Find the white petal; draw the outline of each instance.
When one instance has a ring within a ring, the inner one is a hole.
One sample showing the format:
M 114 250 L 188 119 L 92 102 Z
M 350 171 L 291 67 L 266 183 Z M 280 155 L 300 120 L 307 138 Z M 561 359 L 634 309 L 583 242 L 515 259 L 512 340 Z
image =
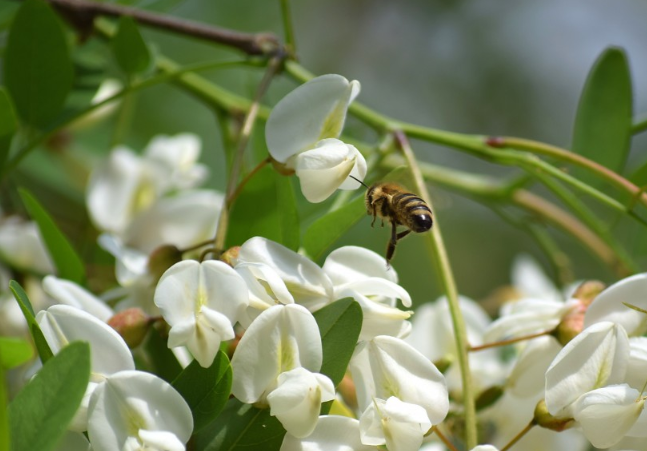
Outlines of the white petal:
M 367 169 L 367 164 L 365 159 L 363 155 L 353 146 L 348 146 L 352 148 L 355 153 L 355 164 L 349 175 L 339 187 L 339 189 L 346 190 L 353 190 L 362 188 L 363 185 L 355 179 L 363 181 L 366 175 Z
M 355 81 L 350 83 L 340 75 L 328 74 L 313 79 L 298 87 L 283 98 L 273 109 L 267 122 L 265 131 L 268 148 L 270 153 L 275 160 L 285 163 L 287 159 L 296 154 L 313 146 L 318 140 L 338 137 L 342 130 L 348 105 L 359 94 L 359 83 Z
M 315 203 L 324 201 L 338 189 L 348 178 L 356 164 L 362 165 L 363 158 L 355 147 L 332 138 L 318 142 L 316 147 L 298 154 L 294 158 L 293 164 L 296 174 L 300 181 L 301 190 L 308 201 Z M 349 189 L 356 189 L 349 181 Z M 352 181 L 357 185 L 357 181 Z
M 372 277 L 377 277 L 385 279 L 398 284 L 398 277 L 396 272 L 393 268 L 387 269 L 386 260 L 380 255 L 366 248 L 355 246 L 344 246 L 335 250 L 328 255 L 323 266 L 324 271 L 335 285 L 341 285 L 349 282 Z
M 214 236 L 223 199 L 222 194 L 211 190 L 196 190 L 192 191 L 183 191 L 172 197 L 166 197 L 159 200 L 148 209 L 135 217 L 124 234 L 124 241 L 127 245 L 148 253 L 164 244 L 172 244 L 180 248 L 186 248 L 206 240 Z
M 273 269 L 282 279 L 296 302 L 307 307 L 310 311 L 315 311 L 329 303 L 333 300 L 333 290 L 332 283 L 320 267 L 305 257 L 279 244 L 261 237 L 254 237 L 245 242 L 240 249 L 237 263 L 264 263 Z
M 166 451 L 184 451 L 185 447 L 175 434 L 165 431 L 151 431 L 140 429 L 139 434 L 142 444 L 155 450 Z
M 445 418 L 449 409 L 448 393 L 444 377 L 433 364 L 420 353 L 400 339 L 387 336 L 378 336 L 368 342 L 364 342 L 359 344 L 351 360 L 350 367 L 356 386 L 359 408 L 363 410 L 372 402 L 373 398 L 379 398 L 383 399 L 395 396 L 404 402 L 418 404 L 426 410 L 428 417 L 433 424 L 437 424 Z
M 154 137 L 145 150 L 145 158 L 162 166 L 161 171 L 167 178 L 162 183 L 166 184 L 167 189 L 186 189 L 191 188 L 202 182 L 208 174 L 208 170 L 205 166 L 197 164 L 201 148 L 201 143 L 199 137 L 190 133 L 186 133 L 173 136 L 166 136 L 162 135 Z
M 484 337 L 485 343 L 527 335 L 544 331 L 550 331 L 558 325 L 563 317 L 574 307 L 574 303 L 566 303 L 555 301 L 551 301 L 536 299 L 526 299 L 521 301 L 515 302 L 509 312 L 492 323 L 486 332 Z
M 255 403 L 275 387 L 277 378 L 280 373 L 301 367 L 316 373 L 321 369 L 322 357 L 321 339 L 316 321 L 308 310 L 297 304 L 273 306 L 260 314 L 252 323 L 238 344 L 231 363 L 234 375 L 232 389 L 234 396 L 244 403 Z
M 78 308 L 87 312 L 106 323 L 114 314 L 111 308 L 98 298 L 80 286 L 72 282 L 63 279 L 59 279 L 51 275 L 45 277 L 42 282 L 44 291 L 59 303 Z
M 128 225 L 132 218 L 134 213 L 150 205 L 158 195 L 157 189 L 152 180 L 148 179 L 141 159 L 128 149 L 124 147 L 118 147 L 112 151 L 107 162 L 100 166 L 91 174 L 87 190 L 87 204 L 90 217 L 100 230 L 116 233 L 122 232 Z
M 644 334 L 647 330 L 647 315 L 626 307 L 623 302 L 647 310 L 647 272 L 626 278 L 610 286 L 597 296 L 586 311 L 584 325 L 587 327 L 601 321 L 610 321 L 622 325 L 630 336 L 638 336 Z
M 561 349 L 561 347 L 553 336 L 543 336 L 529 341 L 519 356 L 515 365 L 508 379 L 507 386 L 515 396 L 522 398 L 532 396 L 544 389 L 545 383 L 545 374 L 554 359 Z
M 324 375 L 312 373 L 303 368 L 296 368 L 290 371 L 281 374 L 278 378 L 278 386 L 266 397 L 271 409 L 271 415 L 276 416 L 283 426 L 291 435 L 301 438 L 309 436 L 313 431 L 317 422 L 322 403 L 334 399 L 335 391 L 331 380 Z
M 153 374 L 137 371 L 124 371 L 111 376 L 96 388 L 90 403 L 88 432 L 94 451 L 110 451 L 121 450 L 128 439 L 133 437 L 138 438 L 139 431 L 167 431 L 177 437 L 181 443 L 186 443 L 190 437 L 193 429 L 193 421 L 190 408 L 180 394 L 169 384 Z
M 411 298 L 407 291 L 399 285 L 388 280 L 377 277 L 375 278 L 367 278 L 350 282 L 342 287 L 338 287 L 339 293 L 343 293 L 344 296 L 352 296 L 347 293 L 354 292 L 364 296 L 376 296 L 396 299 L 400 299 L 405 307 L 409 307 L 413 304 Z
M 286 304 L 294 303 L 294 299 L 287 288 L 287 287 L 277 272 L 269 266 L 263 263 L 253 263 L 249 262 L 236 265 L 235 269 L 243 278 L 247 284 L 250 292 L 250 296 L 258 301 L 263 302 L 270 306 L 277 303 Z
M 128 287 L 136 284 L 138 280 L 147 274 L 148 255 L 140 251 L 126 247 L 120 238 L 109 234 L 101 234 L 98 238 L 98 245 L 115 257 L 116 261 L 115 271 L 117 280 L 121 286 Z
M 376 451 L 376 447 L 363 445 L 360 440 L 359 427 L 359 421 L 355 419 L 341 416 L 321 416 L 312 434 L 306 438 L 300 439 L 293 436 L 288 432 L 285 436 L 280 451 Z
M 472 449 L 471 451 L 500 451 L 495 446 L 487 444 L 488 445 L 479 445 Z
M 419 449 L 424 435 L 429 429 L 431 425 L 424 409 L 417 405 L 403 402 L 395 397 L 391 397 L 386 401 L 377 398 L 369 405 L 360 418 L 360 431 L 362 443 L 369 445 L 377 445 L 386 444 L 389 450 L 398 451 L 415 451 Z
M 44 245 L 38 228 L 35 222 L 25 221 L 21 218 L 15 217 L 8 217 L 0 221 L 0 255 L 5 263 L 21 270 L 30 271 L 34 271 L 41 274 L 46 274 L 54 272 L 54 267 L 50 257 Z
M 533 258 L 526 254 L 522 254 L 515 258 L 513 265 L 511 279 L 513 285 L 522 293 L 523 297 L 541 299 L 549 301 L 561 301 L 562 297 L 552 281 L 548 278 L 539 264 Z
M 601 322 L 587 328 L 567 344 L 559 353 L 546 372 L 546 389 L 545 398 L 548 411 L 554 416 L 573 416 L 570 409 L 572 403 L 584 393 L 596 389 L 605 385 L 618 383 L 623 380 L 629 358 L 629 343 L 627 335 L 623 327 L 609 322 Z
M 629 339 L 630 345 L 630 354 L 626 377 L 627 384 L 634 388 L 642 388 L 647 377 L 647 337 L 634 337 Z
M 577 401 L 573 409 L 575 418 L 580 424 L 587 439 L 597 448 L 609 448 L 621 440 L 634 424 L 642 411 L 644 406 L 644 400 L 640 400 L 640 393 L 626 385 L 616 385 L 607 387 L 589 392 L 581 396 Z
M 51 350 L 55 353 L 71 342 L 76 341 L 88 341 L 91 348 L 91 370 L 94 375 L 105 376 L 124 370 L 134 369 L 134 362 L 130 350 L 120 335 L 108 325 L 91 315 L 79 309 L 65 305 L 56 305 L 38 313 L 36 319 Z

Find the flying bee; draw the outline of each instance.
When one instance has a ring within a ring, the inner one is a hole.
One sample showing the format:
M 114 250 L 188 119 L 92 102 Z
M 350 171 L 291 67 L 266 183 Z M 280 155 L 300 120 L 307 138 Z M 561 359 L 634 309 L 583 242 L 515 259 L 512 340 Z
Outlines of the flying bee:
M 430 230 L 433 224 L 433 215 L 426 202 L 415 194 L 408 192 L 398 184 L 392 183 L 376 183 L 369 187 L 359 180 L 350 176 L 367 188 L 365 199 L 367 214 L 373 216 L 372 228 L 377 217 L 381 218 L 383 227 L 385 219 L 391 222 L 392 229 L 391 236 L 387 246 L 386 259 L 388 265 L 394 254 L 397 242 L 411 232 L 422 233 Z M 408 229 L 400 232 L 396 231 L 398 226 L 403 226 Z

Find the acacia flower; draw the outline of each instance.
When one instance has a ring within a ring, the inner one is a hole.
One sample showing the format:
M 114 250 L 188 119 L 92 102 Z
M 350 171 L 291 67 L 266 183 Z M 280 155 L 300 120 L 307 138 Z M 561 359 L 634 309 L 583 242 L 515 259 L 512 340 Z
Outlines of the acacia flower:
M 51 351 L 55 354 L 72 341 L 88 341 L 91 349 L 91 370 L 90 381 L 84 397 L 70 428 L 75 431 L 81 432 L 87 430 L 87 410 L 90 397 L 98 385 L 111 375 L 124 370 L 134 370 L 135 366 L 131 353 L 127 345 L 119 334 L 106 324 L 85 311 L 66 305 L 55 305 L 38 313 L 36 319 Z
M 388 336 L 378 336 L 368 341 L 359 343 L 350 362 L 350 369 L 356 385 L 359 408 L 363 411 L 377 398 L 385 400 L 393 396 L 406 403 L 417 404 L 425 410 L 432 425 L 440 423 L 448 413 L 449 407 L 448 393 L 444 377 L 430 361 L 412 347 L 400 339 Z
M 269 152 L 277 166 L 281 166 L 282 172 L 295 172 L 300 181 L 302 192 L 310 202 L 320 202 L 326 199 L 337 189 L 356 189 L 361 185 L 347 176 L 351 175 L 362 180 L 366 173 L 366 163 L 364 158 L 356 148 L 337 139 L 341 133 L 344 124 L 348 106 L 359 93 L 360 87 L 359 82 L 355 81 L 350 82 L 340 75 L 329 74 L 312 79 L 289 93 L 274 107 L 267 122 L 265 133 Z
M 305 308 L 297 304 L 275 305 L 262 312 L 251 324 L 239 342 L 231 362 L 234 375 L 231 393 L 242 402 L 266 404 L 271 408 L 271 414 L 276 416 L 289 433 L 297 437 L 303 437 L 309 435 L 315 427 L 320 409 L 321 403 L 334 398 L 334 388 L 331 381 L 325 376 L 318 373 L 322 363 L 322 346 L 318 326 L 312 314 Z
M 155 375 L 139 371 L 123 371 L 111 376 L 98 386 L 92 395 L 89 406 L 88 434 L 94 451 L 133 450 L 155 450 L 184 451 L 184 445 L 190 437 L 193 430 L 193 420 L 190 408 L 180 394 L 169 384 Z
M 390 451 L 417 451 L 422 443 L 424 434 L 432 427 L 425 409 L 418 405 L 403 402 L 393 395 L 386 400 L 375 398 L 363 413 L 360 419 L 360 432 L 362 444 L 376 446 L 385 444 Z
M 248 292 L 244 280 L 230 267 L 225 263 L 211 260 L 200 263 L 193 260 L 185 260 L 174 265 L 163 274 L 155 290 L 155 303 L 160 309 L 164 318 L 171 326 L 168 343 L 169 348 L 186 346 L 203 368 L 212 364 L 221 342 L 235 338 L 233 326 L 242 314 L 248 303 Z

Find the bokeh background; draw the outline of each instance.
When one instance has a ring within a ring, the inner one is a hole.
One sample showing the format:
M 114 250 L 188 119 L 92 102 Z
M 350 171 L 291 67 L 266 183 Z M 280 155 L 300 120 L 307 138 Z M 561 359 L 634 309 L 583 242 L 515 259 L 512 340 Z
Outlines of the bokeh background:
M 639 0 L 616 2 L 593 0 L 492 1 L 354 0 L 293 0 L 292 11 L 299 61 L 315 74 L 336 73 L 361 81 L 362 91 L 358 101 L 394 118 L 447 130 L 478 134 L 519 136 L 568 147 L 580 92 L 592 63 L 607 46 L 621 46 L 629 57 L 635 95 L 634 112 L 647 113 L 647 25 L 647 3 Z M 533 255 L 548 270 L 545 259 L 534 242 L 482 204 L 432 185 L 435 213 L 441 225 L 461 294 L 480 300 L 488 297 L 496 288 L 509 283 L 512 262 L 521 252 Z M 170 84 L 147 89 L 135 97 L 122 141 L 140 151 L 155 134 L 195 133 L 203 139 L 203 159 L 211 168 L 210 186 L 224 189 L 224 162 L 220 133 L 213 113 L 195 99 Z M 248 32 L 270 31 L 283 36 L 279 0 L 178 0 L 166 2 L 172 15 Z M 411 237 L 400 243 L 394 264 L 403 285 L 411 292 L 417 304 L 437 298 L 442 289 L 418 237 Z M 212 44 L 142 28 L 157 51 L 185 64 L 235 56 L 236 52 Z M 447 148 L 414 141 L 414 149 L 421 160 L 481 174 L 505 176 L 515 169 L 500 167 Z M 81 182 L 70 177 L 70 163 L 40 153 L 25 162 L 30 177 L 45 180 L 75 200 L 82 199 Z M 115 118 L 102 124 L 78 132 L 71 145 L 72 152 L 84 161 L 99 161 L 111 148 Z M 560 246 L 571 256 L 576 277 L 613 281 L 616 276 L 570 238 L 557 232 L 553 233 Z M 241 94 L 251 97 L 262 71 L 246 68 L 207 73 L 203 75 Z M 371 229 L 368 216 L 338 242 L 369 247 L 382 255 L 389 233 L 387 229 Z M 628 172 L 647 160 L 647 132 L 634 137 Z M 274 83 L 264 102 L 272 105 L 297 85 L 285 76 Z M 311 222 L 318 211 L 302 202 L 302 222 Z M 371 137 L 355 120 L 347 124 L 348 133 Z

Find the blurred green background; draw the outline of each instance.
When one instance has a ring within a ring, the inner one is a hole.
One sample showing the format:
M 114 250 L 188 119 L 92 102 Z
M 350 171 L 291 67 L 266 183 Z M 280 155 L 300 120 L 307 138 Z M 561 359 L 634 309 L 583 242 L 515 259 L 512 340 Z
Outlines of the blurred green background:
M 295 0 L 291 3 L 299 61 L 315 74 L 338 73 L 362 83 L 359 101 L 391 117 L 436 128 L 467 133 L 520 136 L 568 148 L 579 95 L 588 71 L 599 54 L 609 46 L 621 46 L 629 56 L 635 94 L 634 112 L 647 112 L 646 1 L 617 2 L 581 0 L 566 2 L 554 0 L 516 2 L 484 0 L 459 2 L 410 0 L 390 1 Z M 506 222 L 484 205 L 432 185 L 431 193 L 461 294 L 480 300 L 510 280 L 511 261 L 520 253 L 532 254 L 549 270 L 538 246 L 528 236 Z M 132 99 L 129 123 L 123 136 L 125 144 L 140 151 L 155 134 L 195 133 L 203 139 L 203 160 L 211 169 L 210 187 L 225 189 L 222 142 L 214 114 L 194 98 L 169 84 L 145 90 Z M 169 14 L 223 27 L 249 32 L 270 31 L 283 36 L 279 1 L 262 0 L 166 0 Z M 435 299 L 443 290 L 423 249 L 421 237 L 411 236 L 400 244 L 393 264 L 416 304 Z M 145 38 L 159 52 L 184 64 L 210 61 L 237 55 L 233 50 L 188 38 L 142 28 Z M 454 150 L 414 141 L 414 149 L 421 160 L 476 173 L 503 177 L 515 169 L 493 165 Z M 74 154 L 90 161 L 101 159 L 111 149 L 115 119 L 79 132 L 70 145 Z M 553 236 L 572 259 L 575 278 L 599 278 L 610 283 L 617 277 L 572 239 L 557 231 Z M 69 166 L 41 153 L 25 161 L 30 173 L 81 199 L 78 183 L 69 177 Z M 251 98 L 262 70 L 245 68 L 203 73 L 208 78 L 236 92 Z M 390 231 L 371 227 L 368 216 L 337 243 L 365 246 L 383 255 Z M 297 85 L 284 76 L 275 81 L 263 102 L 272 105 Z M 633 138 L 630 167 L 638 166 L 647 159 L 647 132 Z M 375 139 L 351 117 L 345 131 L 360 138 Z M 302 222 L 310 223 L 319 212 L 300 198 Z M 639 252 L 630 242 L 634 237 L 627 234 L 625 242 L 632 252 Z M 616 213 L 608 213 L 609 224 L 614 224 Z M 95 51 L 109 53 L 108 48 L 97 45 Z

